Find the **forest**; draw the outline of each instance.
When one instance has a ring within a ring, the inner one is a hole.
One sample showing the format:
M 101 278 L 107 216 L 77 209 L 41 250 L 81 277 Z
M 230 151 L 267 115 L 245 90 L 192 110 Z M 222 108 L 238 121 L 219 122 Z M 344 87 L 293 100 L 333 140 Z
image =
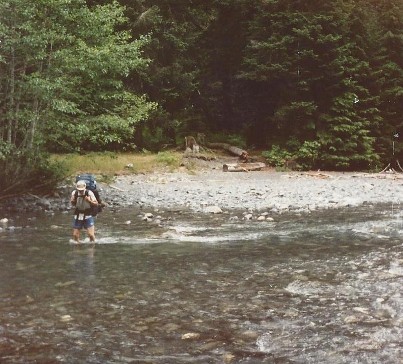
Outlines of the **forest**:
M 346 170 L 381 170 L 384 165 L 403 158 L 403 2 L 399 0 L 104 0 L 1 0 L 0 5 L 0 190 L 5 194 L 32 184 L 45 185 L 60 177 L 62 171 L 48 159 L 48 153 L 85 153 L 93 151 L 132 152 L 150 151 L 156 152 L 183 144 L 184 136 L 203 132 L 211 142 L 228 142 L 246 149 L 261 151 L 269 163 L 277 165 L 288 159 L 296 160 L 302 169 Z

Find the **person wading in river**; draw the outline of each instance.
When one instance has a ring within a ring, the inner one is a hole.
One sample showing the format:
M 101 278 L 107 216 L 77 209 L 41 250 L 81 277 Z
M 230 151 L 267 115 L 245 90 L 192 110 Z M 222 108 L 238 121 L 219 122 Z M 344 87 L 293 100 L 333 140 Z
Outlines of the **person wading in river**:
M 95 233 L 94 218 L 91 212 L 93 207 L 97 207 L 98 203 L 96 198 L 94 194 L 91 190 L 86 189 L 86 181 L 81 180 L 76 183 L 76 189 L 72 192 L 70 201 L 75 208 L 73 222 L 73 238 L 76 243 L 80 243 L 80 229 L 85 228 L 86 230 L 91 242 L 95 242 Z

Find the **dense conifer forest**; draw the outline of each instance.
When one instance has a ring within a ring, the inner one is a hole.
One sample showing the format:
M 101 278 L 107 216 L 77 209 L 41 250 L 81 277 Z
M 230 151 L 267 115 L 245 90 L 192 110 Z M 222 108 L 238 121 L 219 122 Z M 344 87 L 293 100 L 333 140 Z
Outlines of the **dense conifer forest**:
M 3 190 L 20 181 L 46 182 L 58 173 L 43 153 L 56 153 L 99 151 L 157 151 L 182 144 L 184 135 L 204 132 L 211 141 L 230 142 L 243 148 L 261 150 L 272 163 L 291 158 L 297 160 L 301 167 L 337 170 L 379 170 L 393 158 L 403 160 L 403 3 L 399 0 L 140 0 L 99 1 L 88 0 L 3 0 L 0 5 L 0 186 Z

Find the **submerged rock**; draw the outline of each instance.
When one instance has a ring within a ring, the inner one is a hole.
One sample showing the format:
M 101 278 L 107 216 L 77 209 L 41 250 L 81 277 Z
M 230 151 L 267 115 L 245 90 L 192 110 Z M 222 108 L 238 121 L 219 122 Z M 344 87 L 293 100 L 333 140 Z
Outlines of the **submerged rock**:
M 218 214 L 219 214 L 223 213 L 222 209 L 220 207 L 216 206 L 207 206 L 204 211 L 207 213 Z
M 183 334 L 181 338 L 183 339 L 181 340 L 195 340 L 200 338 L 200 334 L 198 333 L 185 333 L 187 334 Z

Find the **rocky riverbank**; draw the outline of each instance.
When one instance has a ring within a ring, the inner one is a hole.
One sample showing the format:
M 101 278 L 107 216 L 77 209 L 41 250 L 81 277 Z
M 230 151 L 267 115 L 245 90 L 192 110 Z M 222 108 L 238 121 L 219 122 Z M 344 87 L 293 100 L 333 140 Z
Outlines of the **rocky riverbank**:
M 136 174 L 117 176 L 111 184 L 99 183 L 102 198 L 110 208 L 135 207 L 146 209 L 164 209 L 168 210 L 189 209 L 196 212 L 217 213 L 233 210 L 254 211 L 274 213 L 293 212 L 309 213 L 314 210 L 382 203 L 400 203 L 403 197 L 403 175 L 383 173 L 374 174 L 360 173 L 314 172 L 277 172 L 272 169 L 248 172 L 223 172 L 222 166 L 223 160 L 200 162 L 192 172 L 186 169 L 173 172 L 160 171 L 148 174 Z M 44 197 L 29 195 L 16 198 L 2 204 L 2 215 L 41 210 L 48 212 L 70 210 L 69 197 L 74 185 L 72 180 L 71 184 L 60 186 L 56 195 Z
M 185 207 L 198 212 L 216 212 L 228 210 L 248 210 L 280 212 L 294 211 L 307 212 L 320 209 L 337 208 L 366 204 L 387 203 L 392 202 L 399 203 L 403 197 L 403 176 L 394 174 L 332 173 L 311 172 L 307 173 L 298 172 L 284 173 L 270 171 L 238 172 L 223 172 L 218 170 L 210 171 L 205 171 L 191 175 L 184 173 L 169 173 L 118 177 L 111 186 L 107 187 L 104 192 L 112 204 L 126 206 L 137 205 L 146 207 L 169 208 L 176 209 Z

